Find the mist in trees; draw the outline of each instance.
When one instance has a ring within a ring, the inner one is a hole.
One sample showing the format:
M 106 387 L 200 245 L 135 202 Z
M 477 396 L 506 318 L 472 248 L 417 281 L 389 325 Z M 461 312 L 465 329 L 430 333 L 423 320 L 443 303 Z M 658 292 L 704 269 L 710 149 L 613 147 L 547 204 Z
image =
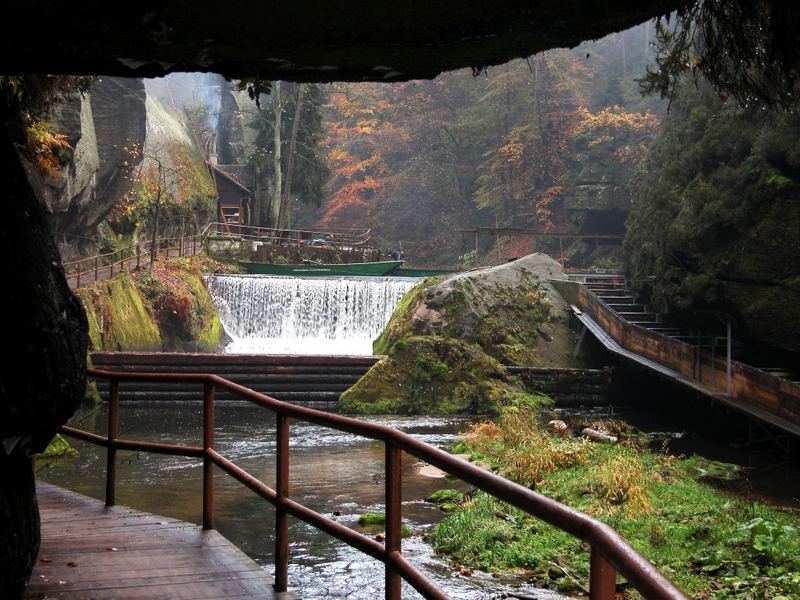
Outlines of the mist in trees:
M 246 114 L 247 126 L 253 130 L 255 138 L 247 159 L 255 174 L 256 223 L 260 225 L 284 228 L 292 226 L 293 205 L 318 206 L 323 197 L 323 187 L 329 175 L 325 153 L 321 145 L 324 134 L 321 109 L 327 98 L 326 88 L 317 84 L 293 83 L 276 81 L 272 83 L 269 95 L 262 96 L 257 109 Z
M 453 264 L 467 250 L 457 229 L 478 226 L 512 226 L 544 231 L 580 231 L 586 213 L 569 209 L 578 197 L 585 206 L 601 188 L 610 190 L 624 211 L 631 181 L 646 152 L 646 141 L 656 132 L 664 104 L 655 98 L 642 98 L 635 80 L 653 57 L 652 25 L 644 25 L 571 50 L 556 50 L 488 69 L 476 76 L 469 70 L 446 73 L 431 81 L 416 81 L 398 84 L 365 84 L 343 83 L 331 85 L 323 112 L 327 135 L 323 142 L 331 169 L 326 198 L 317 214 L 305 222 L 322 226 L 371 226 L 385 246 L 403 244 L 406 255 L 421 263 Z M 508 255 L 521 254 L 533 250 L 529 241 L 516 240 L 504 249 Z M 587 172 L 587 162 L 596 167 Z

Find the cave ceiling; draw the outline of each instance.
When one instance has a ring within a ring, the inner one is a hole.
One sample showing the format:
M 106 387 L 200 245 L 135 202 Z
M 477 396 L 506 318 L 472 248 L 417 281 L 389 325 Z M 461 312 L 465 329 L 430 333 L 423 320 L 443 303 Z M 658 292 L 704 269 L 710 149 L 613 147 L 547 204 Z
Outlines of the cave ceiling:
M 484 67 L 556 47 L 568 47 L 624 29 L 687 4 L 677 0 L 529 0 L 506 1 L 476 0 L 329 0 L 256 1 L 252 0 L 150 0 L 109 2 L 105 0 L 9 0 L 3 3 L 2 73 L 98 74 L 137 77 L 159 76 L 174 71 L 214 71 L 233 78 L 248 77 L 305 81 L 395 81 L 433 77 L 443 71 L 466 67 Z

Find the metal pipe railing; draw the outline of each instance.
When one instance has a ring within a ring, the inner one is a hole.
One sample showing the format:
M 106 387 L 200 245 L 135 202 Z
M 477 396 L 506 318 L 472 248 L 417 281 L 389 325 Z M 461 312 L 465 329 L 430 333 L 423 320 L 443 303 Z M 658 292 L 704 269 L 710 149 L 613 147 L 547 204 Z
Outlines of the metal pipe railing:
M 385 598 L 399 600 L 401 578 L 427 598 L 444 599 L 449 597 L 404 558 L 401 551 L 402 495 L 401 466 L 403 452 L 407 452 L 544 521 L 588 543 L 590 547 L 590 600 L 614 600 L 616 572 L 620 572 L 645 598 L 660 600 L 688 600 L 682 592 L 608 526 L 584 514 L 418 440 L 393 428 L 279 401 L 214 375 L 166 373 L 120 373 L 89 368 L 88 375 L 110 381 L 112 392 L 109 396 L 109 435 L 105 437 L 64 426 L 62 433 L 105 446 L 109 450 L 106 477 L 107 503 L 114 503 L 115 450 L 122 448 L 203 458 L 203 527 L 212 528 L 214 507 L 213 470 L 214 465 L 275 506 L 276 514 L 275 588 L 279 593 L 288 587 L 288 514 L 298 518 L 385 563 Z M 380 441 L 385 444 L 386 518 L 386 536 L 384 545 L 312 510 L 289 498 L 289 447 L 290 419 L 304 421 Z M 118 384 L 124 381 L 143 381 L 203 384 L 204 393 L 203 448 L 131 441 L 118 438 L 119 401 Z M 216 388 L 223 388 L 277 415 L 276 489 L 271 488 L 217 452 L 214 447 L 214 398 Z

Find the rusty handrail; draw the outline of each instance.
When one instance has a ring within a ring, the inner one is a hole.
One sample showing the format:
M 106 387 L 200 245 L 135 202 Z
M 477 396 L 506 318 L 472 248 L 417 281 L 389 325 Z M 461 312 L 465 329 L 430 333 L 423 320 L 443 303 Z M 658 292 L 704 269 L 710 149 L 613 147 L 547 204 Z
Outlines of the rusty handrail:
M 109 451 L 107 470 L 107 503 L 113 504 L 115 470 L 112 461 L 114 450 L 121 448 L 177 455 L 182 447 L 186 456 L 202 456 L 204 465 L 203 525 L 207 528 L 213 528 L 213 464 L 276 507 L 275 587 L 277 592 L 287 591 L 288 532 L 285 528 L 285 518 L 289 513 L 386 564 L 386 599 L 400 599 L 400 577 L 404 579 L 426 598 L 444 599 L 448 597 L 403 557 L 400 550 L 401 496 L 401 458 L 403 450 L 516 507 L 588 543 L 591 549 L 590 566 L 590 600 L 613 600 L 616 587 L 616 571 L 620 572 L 645 598 L 660 600 L 687 600 L 686 596 L 648 561 L 640 555 L 610 527 L 586 515 L 390 427 L 332 414 L 276 400 L 215 375 L 205 374 L 114 372 L 88 368 L 88 375 L 111 381 L 108 438 L 65 426 L 62 433 L 106 446 Z M 384 442 L 386 450 L 386 541 L 383 545 L 290 499 L 288 495 L 288 443 L 290 419 L 296 419 Z M 140 442 L 118 438 L 119 381 L 143 381 L 202 384 L 204 391 L 204 448 Z M 213 432 L 214 394 L 218 386 L 278 415 L 277 432 L 276 489 L 271 488 L 218 453 L 214 448 Z

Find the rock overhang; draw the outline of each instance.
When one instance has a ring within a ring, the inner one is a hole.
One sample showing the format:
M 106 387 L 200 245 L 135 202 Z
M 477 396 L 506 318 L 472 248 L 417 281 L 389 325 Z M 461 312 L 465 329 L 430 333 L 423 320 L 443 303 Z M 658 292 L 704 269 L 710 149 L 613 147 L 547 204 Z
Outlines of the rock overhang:
M 300 81 L 395 81 L 436 77 L 440 72 L 465 67 L 475 68 L 501 63 L 551 48 L 572 46 L 631 26 L 686 5 L 685 0 L 523 0 L 499 2 L 480 0 L 443 0 L 436 2 L 405 0 L 366 3 L 356 0 L 334 0 L 324 3 L 308 0 L 257 2 L 250 0 L 219 1 L 151 0 L 110 5 L 99 0 L 44 0 L 36 2 L 17 0 L 5 4 L 2 73 L 102 74 L 135 77 L 159 76 L 176 71 L 213 71 L 232 78 L 282 79 Z

